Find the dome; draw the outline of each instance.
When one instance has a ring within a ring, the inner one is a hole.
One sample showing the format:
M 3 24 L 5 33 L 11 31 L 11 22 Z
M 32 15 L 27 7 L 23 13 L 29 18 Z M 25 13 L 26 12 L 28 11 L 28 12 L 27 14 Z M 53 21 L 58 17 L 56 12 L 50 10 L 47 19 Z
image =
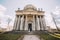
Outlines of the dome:
M 27 5 L 23 8 L 26 9 L 36 9 L 34 10 L 38 9 L 34 6 L 30 4 Z

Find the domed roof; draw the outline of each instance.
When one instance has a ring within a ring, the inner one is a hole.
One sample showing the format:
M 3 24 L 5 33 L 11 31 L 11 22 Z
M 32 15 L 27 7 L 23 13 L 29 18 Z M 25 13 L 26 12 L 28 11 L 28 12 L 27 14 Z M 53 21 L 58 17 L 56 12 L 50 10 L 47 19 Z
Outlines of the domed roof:
M 24 9 L 36 9 L 34 10 L 38 9 L 33 5 L 29 4 L 25 6 Z

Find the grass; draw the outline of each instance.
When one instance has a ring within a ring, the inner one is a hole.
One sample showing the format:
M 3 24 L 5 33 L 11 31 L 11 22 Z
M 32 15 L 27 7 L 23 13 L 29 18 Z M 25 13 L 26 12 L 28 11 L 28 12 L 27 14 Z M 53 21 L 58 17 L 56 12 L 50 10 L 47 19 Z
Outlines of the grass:
M 45 40 L 60 40 L 60 38 L 55 37 L 50 35 L 47 33 L 42 32 L 39 36 Z
M 60 37 L 60 34 L 55 33 L 55 35 Z
M 21 37 L 21 34 L 0 34 L 0 40 L 16 40 Z
M 49 34 L 52 36 L 57 37 L 55 38 L 60 38 L 60 34 L 55 33 L 53 34 Z

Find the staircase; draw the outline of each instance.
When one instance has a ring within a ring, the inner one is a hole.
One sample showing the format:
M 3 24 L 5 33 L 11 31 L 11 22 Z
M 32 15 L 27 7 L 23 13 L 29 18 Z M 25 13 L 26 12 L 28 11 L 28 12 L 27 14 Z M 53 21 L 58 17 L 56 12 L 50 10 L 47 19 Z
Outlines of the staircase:
M 23 34 L 27 35 L 25 34 L 30 35 L 38 35 L 42 33 L 42 32 L 46 32 L 44 31 L 30 31 L 32 32 L 26 31 L 8 31 L 10 32 L 4 32 L 7 33 L 19 34 Z

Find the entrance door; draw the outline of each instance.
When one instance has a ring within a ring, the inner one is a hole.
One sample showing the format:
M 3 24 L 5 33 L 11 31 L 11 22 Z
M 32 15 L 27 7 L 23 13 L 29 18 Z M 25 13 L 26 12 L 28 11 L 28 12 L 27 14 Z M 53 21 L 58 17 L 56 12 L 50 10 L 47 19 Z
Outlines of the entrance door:
M 28 29 L 31 33 L 32 29 L 32 24 L 30 22 L 28 25 Z

